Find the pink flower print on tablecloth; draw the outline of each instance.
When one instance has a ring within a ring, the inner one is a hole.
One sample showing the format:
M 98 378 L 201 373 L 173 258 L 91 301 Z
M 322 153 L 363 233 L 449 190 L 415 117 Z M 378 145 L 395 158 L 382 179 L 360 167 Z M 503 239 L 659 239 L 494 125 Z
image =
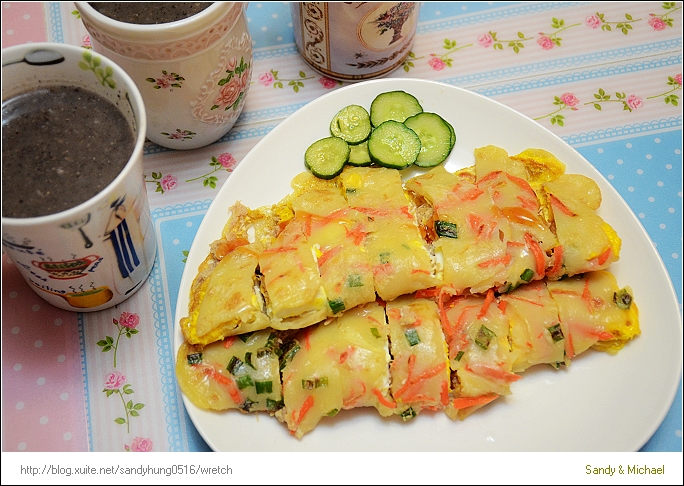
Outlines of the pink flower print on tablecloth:
M 577 110 L 576 106 L 579 102 L 579 99 L 572 93 L 563 93 L 565 94 L 561 95 L 560 99 L 563 103 L 569 107 L 574 108 L 572 109 Z
M 225 170 L 232 171 L 238 163 L 231 153 L 223 153 L 218 156 L 218 161 Z
M 592 28 L 592 29 L 596 29 L 600 27 L 602 23 L 600 17 L 597 15 L 590 15 L 592 16 L 588 16 L 585 20 L 586 25 Z
M 132 399 L 124 397 L 124 395 L 129 396 L 135 393 L 131 385 L 125 383 L 125 376 L 117 371 L 108 374 L 105 381 L 105 388 L 101 391 L 105 392 L 107 399 L 113 395 L 119 395 L 125 413 L 125 417 L 117 417 L 114 422 L 121 425 L 126 423 L 127 427 L 127 433 L 130 432 L 130 418 L 139 416 L 139 411 L 144 407 L 144 403 L 134 403 Z
M 436 71 L 440 71 L 444 69 L 445 67 L 445 62 L 434 54 L 431 54 L 431 58 L 428 60 L 428 64 L 432 67 L 432 69 Z
M 175 132 L 171 133 L 165 132 L 160 133 L 167 138 L 173 140 L 179 140 L 183 141 L 187 139 L 192 139 L 196 133 L 189 130 L 182 130 L 177 128 Z
M 200 176 L 186 180 L 185 182 L 192 182 L 203 178 L 203 187 L 210 187 L 214 190 L 217 186 L 218 178 L 212 174 L 220 170 L 225 170 L 228 172 L 232 172 L 234 168 L 238 163 L 231 153 L 221 153 L 218 157 L 212 156 L 209 164 L 213 169 L 209 172 Z
M 615 92 L 615 99 L 613 99 L 612 95 L 606 93 L 604 89 L 601 88 L 593 95 L 595 99 L 584 104 L 587 105 L 592 104 L 598 111 L 602 111 L 602 104 L 607 103 L 619 103 L 623 105 L 623 110 L 631 112 L 643 106 L 643 102 L 642 98 L 634 94 L 627 95 L 623 92 Z
M 118 391 L 125 383 L 126 377 L 120 371 L 115 371 L 108 374 L 105 380 L 105 385 L 104 383 L 105 390 Z
M 169 191 L 176 188 L 178 185 L 178 181 L 176 177 L 172 175 L 168 175 L 164 176 L 160 182 L 161 187 L 162 189 L 162 193 L 166 191 Z
M 274 76 L 271 72 L 267 72 L 259 75 L 258 80 L 258 82 L 262 85 L 267 87 L 273 84 L 275 80 Z
M 132 442 L 130 446 L 125 443 L 125 451 L 130 452 L 151 452 L 153 447 L 153 443 L 151 439 L 147 438 L 135 437 Z
M 81 45 L 83 48 L 92 49 L 92 44 L 91 39 L 89 35 L 84 35 L 83 38 L 82 36 Z
M 110 336 L 106 336 L 106 338 L 97 342 L 98 346 L 102 347 L 102 352 L 107 352 L 113 349 L 114 350 L 113 365 L 116 369 L 117 363 L 117 352 L 121 336 L 125 335 L 128 339 L 139 332 L 136 328 L 139 322 L 139 316 L 136 314 L 132 314 L 127 312 L 123 312 L 118 320 L 113 318 L 113 323 L 118 330 L 116 341 Z
M 162 173 L 152 172 L 152 180 L 145 179 L 145 183 L 154 183 L 156 186 L 155 192 L 163 193 L 174 189 L 178 186 L 178 180 L 174 175 L 168 174 L 164 177 Z
M 626 102 L 627 106 L 632 110 L 637 109 L 643 106 L 643 100 L 639 97 L 633 94 L 632 94 L 627 97 Z
M 494 40 L 491 34 L 487 33 L 482 35 L 478 38 L 478 44 L 483 47 L 485 48 L 489 48 L 493 44 Z
M 123 312 L 120 317 L 119 321 L 120 325 L 129 329 L 134 329 L 138 326 L 139 322 L 139 317 L 136 313 Z
M 650 14 L 651 18 L 648 20 L 648 24 L 656 31 L 661 31 L 665 29 L 666 29 L 667 25 L 663 19 L 659 17 L 654 14 Z
M 319 80 L 320 84 L 326 89 L 332 89 L 336 87 L 337 83 L 338 82 L 334 80 L 325 76 L 322 76 Z
M 545 50 L 552 50 L 555 44 L 554 43 L 548 36 L 544 35 L 539 35 L 541 36 L 537 39 L 537 43 Z
M 517 55 L 521 49 L 525 47 L 524 43 L 529 40 L 533 39 L 533 37 L 525 37 L 524 33 L 518 31 L 515 38 L 511 39 L 499 39 L 496 32 L 491 31 L 478 37 L 478 43 L 483 47 L 487 48 L 491 47 L 495 50 L 504 50 L 504 46 L 511 48 Z
M 674 77 L 668 75 L 667 84 L 671 88 L 663 93 L 648 97 L 647 99 L 653 99 L 662 97 L 665 104 L 670 104 L 673 106 L 678 106 L 679 98 L 674 92 L 682 89 L 682 75 L 681 73 L 674 76 Z
M 548 114 L 533 119 L 536 120 L 541 120 L 549 117 L 552 125 L 564 126 L 565 118 L 564 116 L 559 114 L 559 112 L 567 108 L 569 108 L 574 111 L 578 110 L 577 106 L 580 101 L 573 93 L 567 92 L 558 97 L 559 96 L 554 97 L 554 102 L 552 103 L 559 108 Z

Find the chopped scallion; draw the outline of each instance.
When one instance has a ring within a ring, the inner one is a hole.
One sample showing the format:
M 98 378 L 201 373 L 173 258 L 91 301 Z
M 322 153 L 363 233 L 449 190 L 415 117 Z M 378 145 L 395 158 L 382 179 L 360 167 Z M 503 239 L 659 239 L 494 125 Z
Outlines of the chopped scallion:
M 614 293 L 613 300 L 616 305 L 621 309 L 625 310 L 630 309 L 633 298 L 630 291 L 628 288 L 624 288 L 619 291 Z
M 280 370 L 282 371 L 287 364 L 293 359 L 296 354 L 301 348 L 298 342 L 295 340 L 288 343 L 287 348 L 282 357 L 280 364 Z
M 253 353 L 251 352 L 246 352 L 245 357 L 245 363 L 253 369 L 257 370 L 256 369 L 256 368 L 252 362 L 252 357 Z
M 193 353 L 187 355 L 187 361 L 189 365 L 201 364 L 202 360 L 202 353 Z
M 456 239 L 458 238 L 458 228 L 456 224 L 450 222 L 437 220 L 434 225 L 435 231 L 439 237 L 446 237 Z
M 492 339 L 496 337 L 495 333 L 487 328 L 483 324 L 479 330 L 475 339 L 475 343 L 484 350 L 488 349 L 491 343 Z
M 331 410 L 325 414 L 330 417 L 336 416 L 339 411 L 339 410 L 340 409 L 336 408 Z
M 236 383 L 239 389 L 241 390 L 250 386 L 251 386 L 255 385 L 252 379 L 249 375 L 243 375 L 241 376 L 236 378 Z
M 377 328 L 373 327 L 374 328 L 370 328 L 371 333 L 374 337 L 378 338 L 382 337 L 381 336 Z
M 528 268 L 520 275 L 520 279 L 524 281 L 525 282 L 529 282 L 533 279 L 534 275 L 534 271 Z
M 464 351 L 459 351 L 456 356 L 455 359 L 456 361 L 460 361 L 464 354 Z
M 552 338 L 555 343 L 564 339 L 564 335 L 561 328 L 560 323 L 556 324 L 547 328 L 550 333 Z
M 240 359 L 235 356 L 232 356 L 226 368 L 228 372 L 234 375 L 243 365 L 244 363 Z
M 307 390 L 311 390 L 316 389 L 321 387 L 328 386 L 328 377 L 316 377 L 311 379 L 302 379 L 302 388 Z
M 404 333 L 410 345 L 410 346 L 414 346 L 421 342 L 421 341 L 416 330 L 417 329 L 412 328 L 407 330 Z
M 255 385 L 256 391 L 257 394 L 268 393 L 272 393 L 273 389 L 273 385 L 272 381 L 268 380 L 270 381 L 254 381 Z
M 343 299 L 339 298 L 337 299 L 329 300 L 328 302 L 333 314 L 337 314 L 337 313 L 342 311 L 345 310 L 345 305 Z
M 278 410 L 284 406 L 284 402 L 281 398 L 281 400 L 275 400 L 267 398 L 266 401 L 267 410 L 270 411 L 274 411 Z
M 357 274 L 349 274 L 347 278 L 347 286 L 350 287 L 361 287 L 365 284 L 363 284 L 361 275 Z
M 255 333 L 244 333 L 246 334 L 241 334 L 237 336 L 245 343 L 249 340 L 249 338 Z
M 250 412 L 253 407 L 253 406 L 258 404 L 259 403 L 251 400 L 252 399 L 246 398 L 244 402 L 240 405 L 240 409 L 246 412 Z
M 386 264 L 390 262 L 390 252 L 383 252 L 379 254 L 380 263 L 382 264 Z
M 416 413 L 412 407 L 408 407 L 407 409 L 403 411 L 400 415 L 403 420 L 407 421 L 416 417 Z

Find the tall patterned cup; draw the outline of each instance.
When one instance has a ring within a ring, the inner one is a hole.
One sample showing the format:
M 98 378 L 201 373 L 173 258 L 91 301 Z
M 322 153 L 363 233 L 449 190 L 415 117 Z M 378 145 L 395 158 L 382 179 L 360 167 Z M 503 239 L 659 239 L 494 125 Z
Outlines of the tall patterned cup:
M 16 206 L 25 200 L 46 201 L 44 195 L 28 192 L 27 182 L 13 171 L 6 177 L 5 164 L 10 165 L 12 141 L 3 146 L 3 156 L 7 148 L 7 159 L 3 160 L 3 190 L 2 247 L 31 288 L 46 301 L 59 308 L 81 312 L 98 311 L 121 303 L 144 285 L 154 265 L 157 245 L 143 174 L 143 147 L 145 139 L 146 117 L 143 101 L 135 84 L 122 69 L 110 60 L 87 49 L 60 43 L 30 43 L 2 49 L 3 144 L 5 140 L 5 125 L 24 114 L 37 111 L 34 105 L 20 104 L 14 112 L 7 107 L 13 101 L 49 87 L 69 87 L 94 93 L 120 111 L 124 122 L 130 126 L 133 147 L 123 168 L 113 180 L 101 180 L 97 168 L 82 174 L 83 166 L 78 166 L 70 152 L 78 152 L 82 144 L 70 143 L 75 138 L 65 137 L 63 126 L 56 130 L 46 114 L 42 121 L 50 128 L 51 143 L 62 148 L 40 159 L 41 177 L 50 178 L 54 185 L 51 192 L 62 194 L 78 190 L 96 194 L 75 206 L 53 212 L 23 214 Z M 100 164 L 114 164 L 111 154 L 111 140 L 99 139 L 81 132 L 75 135 L 96 150 Z M 118 131 L 111 118 L 95 121 L 106 126 L 110 132 Z M 23 189 L 15 199 L 4 199 L 15 192 L 5 189 L 11 185 Z M 17 133 L 35 144 L 35 133 L 27 130 Z M 19 157 L 26 157 L 25 164 L 34 163 L 36 154 L 27 154 L 25 149 Z M 35 177 L 35 168 L 28 166 L 22 177 Z M 78 181 L 71 175 L 76 164 Z M 104 105 L 98 105 L 97 110 L 104 113 Z
M 246 20 L 246 2 L 214 2 L 207 9 L 187 18 L 162 24 L 134 24 L 115 20 L 102 14 L 86 2 L 75 2 L 83 23 L 91 37 L 93 50 L 103 54 L 117 63 L 131 76 L 141 92 L 146 107 L 148 122 L 147 138 L 158 145 L 174 149 L 192 149 L 206 146 L 221 138 L 232 128 L 243 109 L 253 69 L 252 43 Z
M 344 81 L 358 81 L 383 76 L 398 68 L 407 57 L 413 44 L 418 20 L 420 2 L 291 2 L 291 10 L 295 40 L 300 54 L 313 68 L 327 76 Z

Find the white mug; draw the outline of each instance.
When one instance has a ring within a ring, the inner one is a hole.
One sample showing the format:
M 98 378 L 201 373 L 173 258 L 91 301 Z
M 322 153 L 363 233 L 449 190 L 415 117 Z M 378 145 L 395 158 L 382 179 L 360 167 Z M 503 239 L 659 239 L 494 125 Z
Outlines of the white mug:
M 2 241 L 3 249 L 35 292 L 49 303 L 61 309 L 83 312 L 97 311 L 119 304 L 143 286 L 154 264 L 157 245 L 143 174 L 143 149 L 146 127 L 146 116 L 142 99 L 134 82 L 122 69 L 110 60 L 83 48 L 58 43 L 32 43 L 2 49 L 2 102 L 42 86 L 77 86 L 98 94 L 116 105 L 132 129 L 135 143 L 132 153 L 122 171 L 101 191 L 87 201 L 57 213 L 34 217 L 2 217 Z M 21 181 L 3 179 L 3 184 L 21 184 Z M 108 160 L 103 156 L 102 164 Z
M 147 138 L 158 145 L 174 149 L 193 149 L 208 145 L 221 138 L 232 128 L 243 109 L 253 70 L 252 40 L 248 29 L 245 2 L 214 2 L 209 7 L 193 16 L 177 21 L 159 24 L 135 24 L 118 21 L 103 15 L 86 2 L 75 2 L 84 25 L 91 37 L 93 50 L 103 54 L 121 66 L 132 78 L 141 92 L 148 115 Z

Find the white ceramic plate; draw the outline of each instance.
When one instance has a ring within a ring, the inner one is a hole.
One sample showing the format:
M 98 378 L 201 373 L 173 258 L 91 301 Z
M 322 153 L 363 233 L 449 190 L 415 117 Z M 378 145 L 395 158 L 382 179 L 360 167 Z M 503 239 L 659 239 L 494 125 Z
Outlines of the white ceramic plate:
M 453 125 L 458 139 L 445 167 L 451 171 L 474 164 L 473 149 L 493 143 L 514 155 L 530 147 L 548 149 L 566 164 L 568 173 L 582 173 L 597 181 L 604 196 L 599 213 L 623 239 L 621 259 L 610 268 L 621 286 L 631 285 L 640 312 L 642 333 L 615 356 L 590 351 L 576 358 L 568 369 L 555 370 L 547 366 L 534 368 L 523 373 L 523 379 L 512 385 L 512 395 L 496 401 L 463 421 L 452 422 L 442 413 L 423 413 L 409 423 L 381 418 L 373 408 L 344 411 L 332 419 L 323 419 L 316 429 L 297 441 L 278 420 L 265 414 L 243 414 L 234 410 L 218 413 L 199 409 L 183 397 L 188 413 L 203 438 L 215 451 L 635 451 L 641 448 L 662 422 L 675 396 L 681 369 L 681 320 L 675 294 L 664 265 L 641 224 L 618 193 L 588 161 L 558 137 L 525 116 L 486 97 L 442 83 L 411 79 L 381 79 L 350 85 L 316 99 L 286 119 L 253 148 L 222 187 L 203 220 L 190 251 L 180 286 L 175 325 L 175 351 L 183 340 L 177 321 L 187 313 L 190 287 L 199 264 L 207 256 L 210 243 L 219 237 L 231 204 L 239 200 L 251 208 L 275 203 L 290 192 L 290 180 L 304 169 L 303 154 L 311 142 L 329 135 L 329 122 L 338 110 L 351 103 L 369 108 L 374 97 L 383 91 L 404 90 L 416 96 L 426 111 L 437 112 Z M 416 174 L 405 170 L 406 177 Z

